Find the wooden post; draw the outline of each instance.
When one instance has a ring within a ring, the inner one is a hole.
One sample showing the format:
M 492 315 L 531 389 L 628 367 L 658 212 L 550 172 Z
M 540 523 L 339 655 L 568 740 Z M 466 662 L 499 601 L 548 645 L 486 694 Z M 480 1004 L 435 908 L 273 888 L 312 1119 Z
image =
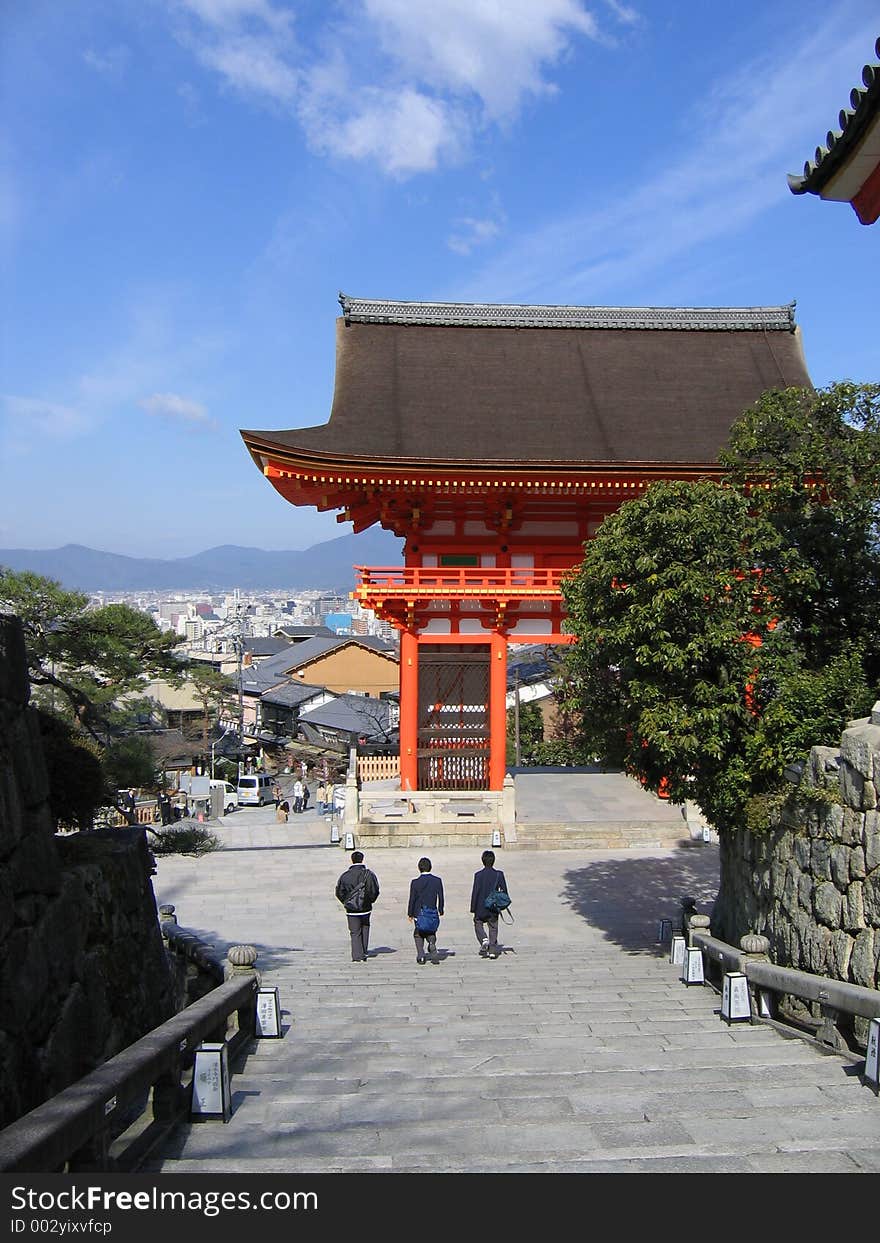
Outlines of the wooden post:
M 418 645 L 416 633 L 405 629 L 401 634 L 400 665 L 400 703 L 399 726 L 400 750 L 400 788 L 405 791 L 415 791 L 418 787 Z
M 489 720 L 490 732 L 489 789 L 502 791 L 506 767 L 506 702 L 507 680 L 507 646 L 504 636 L 495 632 L 492 636 L 490 650 Z

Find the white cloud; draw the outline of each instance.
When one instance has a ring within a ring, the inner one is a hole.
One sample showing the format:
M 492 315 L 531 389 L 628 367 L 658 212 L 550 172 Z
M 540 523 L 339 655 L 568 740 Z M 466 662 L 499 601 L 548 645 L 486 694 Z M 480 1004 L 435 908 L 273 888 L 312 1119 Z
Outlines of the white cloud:
M 360 160 L 371 160 L 391 176 L 402 176 L 433 171 L 442 160 L 453 161 L 462 155 L 467 141 L 467 121 L 462 111 L 445 101 L 427 96 L 410 87 L 391 89 L 368 87 L 358 93 L 358 106 L 353 112 L 345 105 L 346 94 L 329 88 L 327 75 L 312 75 L 311 87 L 301 104 L 299 113 L 314 148 L 320 152 Z
M 319 152 L 377 164 L 385 173 L 398 177 L 427 172 L 462 158 L 483 126 L 512 121 L 527 99 L 555 93 L 550 71 L 584 38 L 601 38 L 597 21 L 580 0 L 366 0 L 354 0 L 319 26 L 317 38 L 321 50 L 309 52 L 294 38 L 292 13 L 272 0 L 177 0 L 175 11 L 188 18 L 179 35 L 205 66 L 215 71 L 232 88 L 284 107 L 293 106 L 310 144 Z M 632 21 L 632 10 L 612 0 L 609 6 L 617 21 Z
M 217 72 L 229 86 L 243 93 L 255 95 L 275 103 L 289 104 L 296 94 L 299 74 L 294 62 L 293 14 L 288 10 L 277 7 L 269 0 L 180 0 L 177 9 L 195 19 L 195 24 L 184 28 L 180 36 L 206 67 Z
M 467 256 L 477 247 L 489 243 L 499 235 L 501 226 L 497 219 L 489 218 L 480 219 L 471 217 L 464 217 L 453 222 L 456 230 L 447 240 L 447 247 L 459 255 Z
M 213 425 L 206 408 L 203 404 L 172 393 L 157 393 L 139 401 L 138 405 L 150 415 L 164 418 L 179 422 L 191 427 L 208 427 Z
M 544 75 L 545 67 L 558 61 L 570 47 L 573 35 L 598 36 L 597 22 L 578 0 L 434 0 L 429 4 L 415 4 L 410 0 L 364 0 L 364 16 L 373 26 L 383 52 L 399 72 L 433 90 L 478 100 L 487 117 L 497 120 L 514 114 L 526 94 L 542 94 L 554 89 Z

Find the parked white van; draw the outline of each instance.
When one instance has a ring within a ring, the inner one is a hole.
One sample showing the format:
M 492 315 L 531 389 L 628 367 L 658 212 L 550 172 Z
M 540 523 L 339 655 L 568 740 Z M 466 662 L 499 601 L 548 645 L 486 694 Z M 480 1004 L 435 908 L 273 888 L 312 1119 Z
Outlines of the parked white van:
M 210 784 L 210 790 L 219 789 L 222 791 L 223 803 L 223 813 L 226 814 L 236 809 L 239 804 L 239 796 L 235 786 L 226 781 L 211 779 Z
M 270 776 L 262 774 L 240 776 L 237 788 L 238 802 L 242 805 L 257 805 L 262 806 L 267 803 L 274 803 L 273 789 L 274 781 Z

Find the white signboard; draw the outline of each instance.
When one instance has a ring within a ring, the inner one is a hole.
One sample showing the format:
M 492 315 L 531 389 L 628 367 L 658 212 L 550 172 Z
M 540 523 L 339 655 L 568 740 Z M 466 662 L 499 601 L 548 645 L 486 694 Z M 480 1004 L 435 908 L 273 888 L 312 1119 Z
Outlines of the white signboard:
M 281 1028 L 279 991 L 277 987 L 267 988 L 260 987 L 257 992 L 256 1009 L 256 1036 L 263 1038 L 281 1036 Z
M 865 1071 L 865 1078 L 876 1086 L 880 1088 L 880 1019 L 874 1018 L 870 1022 L 867 1044 Z
M 728 1022 L 747 1020 L 751 1020 L 751 1007 L 746 975 L 739 972 L 729 972 L 724 975 L 722 998 L 721 1017 Z
M 702 951 L 694 946 L 685 949 L 685 955 L 682 963 L 681 980 L 688 985 L 696 983 L 704 984 L 704 973 Z
M 193 1076 L 192 1115 L 206 1117 L 222 1117 L 225 1123 L 231 1117 L 231 1096 L 228 1067 L 228 1055 L 225 1043 L 202 1043 L 195 1052 Z
M 674 965 L 681 965 L 685 957 L 686 942 L 684 936 L 673 936 L 671 943 L 670 962 Z

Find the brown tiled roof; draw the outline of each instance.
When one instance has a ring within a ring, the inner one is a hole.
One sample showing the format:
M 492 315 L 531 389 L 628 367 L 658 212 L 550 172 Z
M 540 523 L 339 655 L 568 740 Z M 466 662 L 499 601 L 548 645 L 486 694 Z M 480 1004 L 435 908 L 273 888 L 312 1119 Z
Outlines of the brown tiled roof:
M 337 322 L 336 384 L 330 420 L 326 425 L 285 431 L 242 431 L 255 458 L 263 451 L 285 459 L 357 465 L 370 462 L 401 464 L 485 462 L 512 464 L 714 463 L 735 419 L 768 388 L 810 385 L 792 306 L 761 308 L 610 308 L 477 306 L 461 304 L 375 303 L 344 299 L 345 316 Z

